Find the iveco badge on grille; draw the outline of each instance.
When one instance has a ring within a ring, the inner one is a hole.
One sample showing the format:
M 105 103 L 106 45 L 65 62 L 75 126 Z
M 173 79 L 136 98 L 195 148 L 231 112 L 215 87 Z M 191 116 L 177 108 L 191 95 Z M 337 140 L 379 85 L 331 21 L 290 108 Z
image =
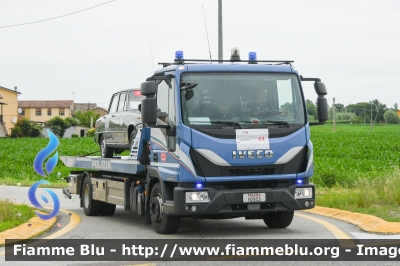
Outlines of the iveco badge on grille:
M 239 150 L 235 151 L 235 149 L 232 153 L 232 158 L 234 159 L 238 159 L 236 158 L 242 159 L 246 158 L 246 157 L 250 159 L 259 158 L 259 159 L 264 158 L 272 158 L 273 156 L 273 151 L 269 149 L 267 150 L 244 150 Z

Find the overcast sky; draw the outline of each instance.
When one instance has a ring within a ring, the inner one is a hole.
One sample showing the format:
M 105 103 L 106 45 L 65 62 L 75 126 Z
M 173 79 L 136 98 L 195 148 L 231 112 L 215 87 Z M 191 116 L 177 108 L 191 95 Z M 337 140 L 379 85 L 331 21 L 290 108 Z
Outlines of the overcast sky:
M 136 88 L 159 67 L 158 62 L 173 62 L 175 50 L 182 50 L 187 59 L 209 59 L 209 52 L 202 5 L 204 9 L 212 58 L 218 60 L 218 0 L 119 0 L 68 16 L 42 22 L 13 27 L 6 26 L 32 22 L 60 16 L 104 3 L 110 0 L 0 0 L 0 86 L 12 89 L 16 86 L 21 93 L 18 100 L 73 100 L 79 103 L 94 102 L 106 108 L 113 93 L 122 89 Z M 328 89 L 328 103 L 332 105 L 332 98 L 336 97 L 336 103 L 348 104 L 377 99 L 392 108 L 395 102 L 400 106 L 400 1 L 301 0 L 223 0 L 223 49 L 224 59 L 229 59 L 231 47 L 240 47 L 242 59 L 247 59 L 248 52 L 255 51 L 259 60 L 294 60 L 294 65 L 303 77 L 320 77 Z M 314 101 L 316 97 L 312 84 L 305 83 L 305 97 Z

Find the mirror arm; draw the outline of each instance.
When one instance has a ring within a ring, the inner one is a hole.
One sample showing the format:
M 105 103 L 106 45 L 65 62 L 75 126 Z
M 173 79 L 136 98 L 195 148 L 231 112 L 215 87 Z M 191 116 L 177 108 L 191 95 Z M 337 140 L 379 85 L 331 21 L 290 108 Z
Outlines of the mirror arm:
M 151 124 L 147 124 L 148 127 L 153 128 L 162 128 L 169 129 L 172 127 L 169 125 L 163 125 Z
M 312 81 L 321 82 L 321 79 L 317 78 L 304 78 L 304 77 L 300 75 L 300 80 L 303 81 Z

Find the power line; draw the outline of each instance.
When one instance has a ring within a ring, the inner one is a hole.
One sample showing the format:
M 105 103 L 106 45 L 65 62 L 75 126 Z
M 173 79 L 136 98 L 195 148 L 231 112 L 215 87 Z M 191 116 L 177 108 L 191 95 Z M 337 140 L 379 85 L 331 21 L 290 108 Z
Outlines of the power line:
M 19 24 L 4 26 L 0 26 L 0 28 L 4 28 L 20 26 L 37 23 L 42 22 L 59 18 L 71 15 L 88 10 L 99 6 L 107 4 L 111 2 L 115 1 L 117 0 L 112 0 L 107 2 L 94 6 L 81 10 L 77 11 L 67 14 L 51 18 L 41 20 L 37 21 L 30 22 Z

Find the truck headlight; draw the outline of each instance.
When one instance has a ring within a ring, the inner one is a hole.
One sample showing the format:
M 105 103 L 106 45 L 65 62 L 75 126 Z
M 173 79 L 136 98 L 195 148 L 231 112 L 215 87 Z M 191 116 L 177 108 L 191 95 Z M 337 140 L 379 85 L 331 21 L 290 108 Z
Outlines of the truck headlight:
M 184 201 L 187 203 L 205 202 L 209 202 L 210 200 L 208 193 L 208 191 L 201 191 L 199 192 L 186 192 L 185 195 L 186 200 Z
M 295 191 L 294 195 L 295 199 L 313 198 L 312 188 L 296 188 Z

